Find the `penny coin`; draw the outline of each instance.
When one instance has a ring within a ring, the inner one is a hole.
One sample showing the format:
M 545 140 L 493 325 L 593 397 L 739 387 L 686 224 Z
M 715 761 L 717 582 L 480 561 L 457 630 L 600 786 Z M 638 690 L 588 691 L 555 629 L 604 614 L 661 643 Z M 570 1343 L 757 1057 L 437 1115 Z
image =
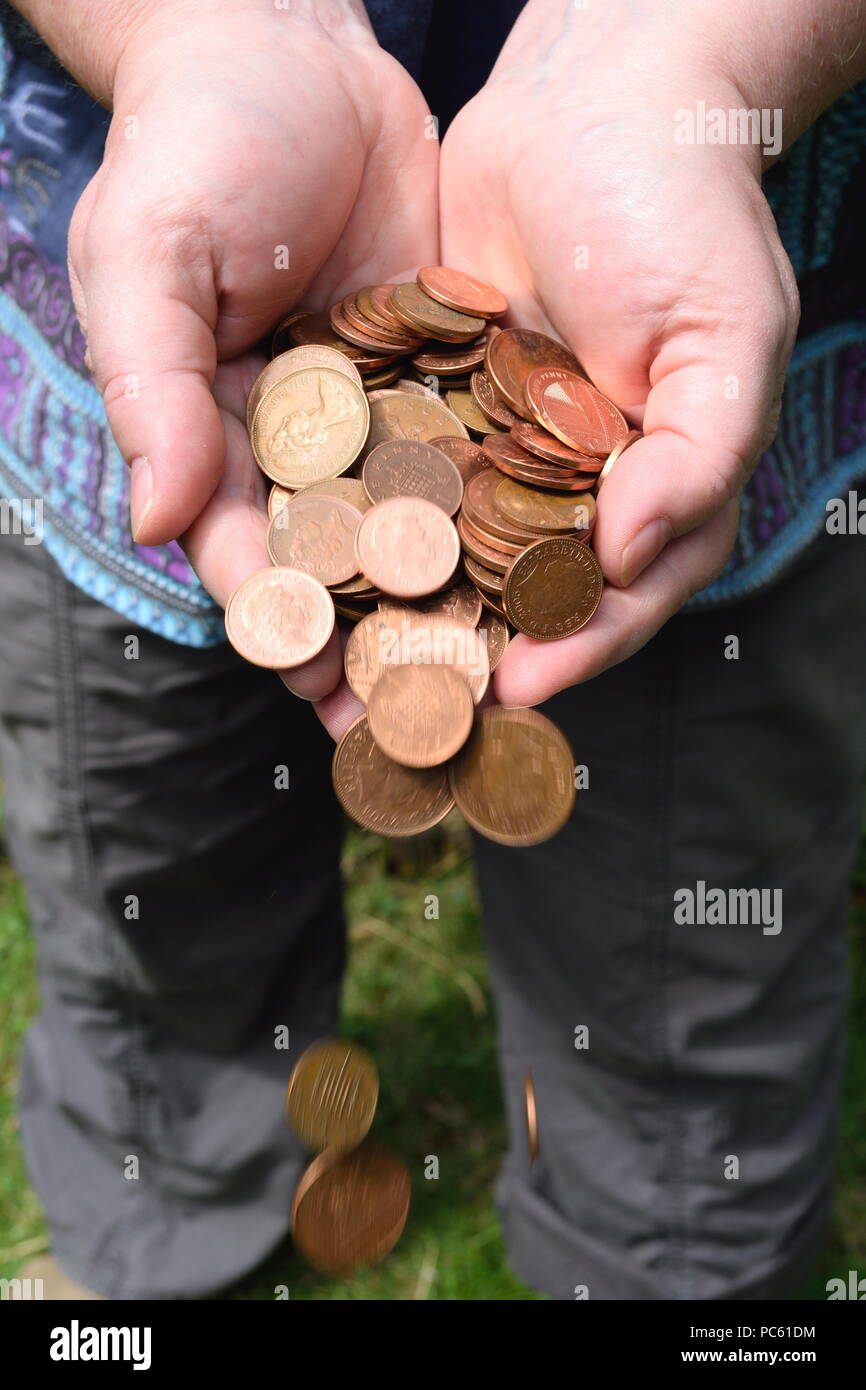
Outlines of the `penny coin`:
M 280 509 L 293 499 L 295 495 L 294 491 L 279 486 L 275 484 L 271 487 L 268 498 L 268 516 L 271 521 Z
M 484 370 L 494 389 L 514 412 L 523 418 L 532 419 L 532 413 L 525 400 L 525 384 L 531 372 L 541 367 L 554 367 L 578 373 L 582 371 L 573 353 L 561 343 L 533 330 L 511 328 L 504 330 L 489 341 L 485 357 Z
M 449 779 L 457 806 L 472 827 L 495 842 L 513 846 L 527 846 L 541 843 L 559 831 L 569 818 L 575 801 L 574 757 L 565 737 L 549 719 L 532 709 L 490 708 L 482 712 L 468 741 L 449 766 Z
M 450 389 L 446 394 L 446 400 L 449 407 L 457 417 L 469 430 L 482 434 L 488 434 L 491 429 L 491 424 L 487 417 L 477 404 L 471 391 Z
M 327 586 L 335 601 L 335 606 L 338 599 L 348 599 L 356 601 L 378 599 L 381 592 L 375 588 L 365 576 L 357 575 L 347 581 Z
M 463 679 L 475 704 L 481 702 L 489 683 L 489 664 L 486 651 L 473 623 L 467 623 L 446 613 L 423 613 L 383 599 L 379 604 L 376 623 L 368 623 L 366 619 L 358 625 L 366 630 L 354 645 L 351 634 L 346 651 L 346 678 L 360 700 L 368 702 L 372 690 L 386 667 L 405 664 L 445 666 L 454 669 Z
M 271 343 L 271 357 L 274 358 L 286 350 L 296 345 L 290 336 L 290 331 L 296 323 L 303 319 L 311 317 L 310 311 L 294 311 L 283 318 L 274 331 Z
M 538 1138 L 537 1115 L 535 1089 L 531 1071 L 527 1071 L 524 1078 L 524 1089 L 527 1125 L 529 1156 L 530 1165 L 533 1164 L 538 1154 Z
M 426 339 L 410 333 L 404 326 L 397 323 L 391 326 L 383 327 L 366 319 L 358 308 L 356 295 L 348 294 L 339 305 L 342 319 L 361 332 L 379 342 L 392 346 L 392 350 L 409 352 L 418 350 Z
M 485 323 L 482 318 L 463 314 L 447 307 L 428 296 L 415 281 L 396 285 L 389 298 L 389 306 L 398 319 L 411 329 L 439 340 L 462 343 L 472 340 L 484 329 Z
M 628 447 L 643 436 L 641 430 L 631 430 L 626 437 L 616 445 L 605 462 L 599 476 L 599 487 L 611 470 L 617 460 Z
M 364 444 L 370 421 L 370 408 L 362 389 L 350 378 L 330 368 L 304 368 L 270 386 L 257 408 L 252 422 L 251 443 L 258 464 L 272 480 L 283 486 L 298 488 L 339 475 L 351 466 Z
M 301 1176 L 292 1205 L 291 1224 L 293 1240 L 300 1253 L 316 1270 L 335 1275 L 380 1261 L 396 1245 L 404 1228 L 411 1200 L 411 1183 L 407 1169 L 399 1158 L 369 1141 L 350 1154 L 329 1149 L 317 1156 Z
M 352 578 L 358 571 L 354 542 L 356 532 L 361 519 L 361 512 L 345 500 L 337 497 L 306 493 L 295 497 L 270 523 L 267 540 L 268 551 L 274 564 L 301 571 L 311 575 L 325 585 L 339 584 Z
M 510 622 L 522 632 L 539 640 L 559 640 L 578 631 L 592 618 L 602 597 L 603 577 L 599 562 L 591 550 L 576 537 L 560 536 L 536 541 L 514 559 L 506 574 L 503 590 L 503 603 Z
M 288 1085 L 285 1104 L 288 1119 L 304 1146 L 316 1152 L 330 1147 L 341 1151 L 355 1148 L 366 1136 L 374 1119 L 379 1091 L 378 1073 L 372 1057 L 359 1045 L 341 1040 L 325 1040 L 313 1044 L 305 1050 L 293 1068 Z
M 467 574 L 479 591 L 479 603 L 481 599 L 481 593 L 491 595 L 497 598 L 501 595 L 503 584 L 504 574 L 493 571 L 476 561 L 467 553 L 464 557 L 464 563 Z
M 465 486 L 475 474 L 491 467 L 493 463 L 483 452 L 479 445 L 470 440 L 453 436 L 438 436 L 428 441 L 448 456 L 458 469 Z
M 509 642 L 509 632 L 506 622 L 493 613 L 487 613 L 479 623 L 479 632 L 484 634 L 491 672 L 496 669 L 504 654 Z
M 416 350 L 424 341 L 423 336 L 399 336 L 384 329 L 373 331 L 360 330 L 348 320 L 344 311 L 343 302 L 331 306 L 329 313 L 329 321 L 334 331 L 351 343 L 360 348 L 387 354 L 393 354 L 405 351 Z
M 428 597 L 414 600 L 410 605 L 402 605 L 396 600 L 383 600 L 384 606 L 392 608 L 402 608 L 410 612 L 427 615 L 442 615 L 452 618 L 465 627 L 474 628 L 480 619 L 481 605 L 473 586 L 464 580 L 450 587 Z
M 362 618 L 348 635 L 344 656 L 344 666 L 347 682 L 357 698 L 366 706 L 372 690 L 388 664 L 399 660 L 399 633 L 394 622 L 387 609 L 380 608 Z
M 389 304 L 391 294 L 396 287 L 395 283 L 370 287 L 369 305 L 371 313 L 377 315 L 376 321 L 382 326 L 402 331 L 405 327 L 401 320 L 395 315 Z
M 326 346 L 340 353 L 354 363 L 359 370 L 363 367 L 385 366 L 389 359 L 379 352 L 369 352 L 353 346 L 333 331 L 327 312 L 293 315 L 291 321 L 284 321 L 285 331 L 282 324 L 279 330 L 281 349 L 312 345 Z
M 249 392 L 246 409 L 247 426 L 250 427 L 256 407 L 269 387 L 292 372 L 305 367 L 328 367 L 350 377 L 358 386 L 362 386 L 362 379 L 356 367 L 343 353 L 318 345 L 311 345 L 303 348 L 294 348 L 284 351 L 272 359 L 257 376 Z
M 467 522 L 465 514 L 461 513 L 456 522 L 459 538 L 468 557 L 489 569 L 504 575 L 508 567 L 511 558 L 508 554 L 489 545 Z
M 375 504 L 363 517 L 356 535 L 356 552 L 360 570 L 382 591 L 403 598 L 422 597 L 444 587 L 452 577 L 459 559 L 460 545 L 454 525 L 440 508 L 422 498 L 396 497 Z
M 368 725 L 373 738 L 387 756 L 404 766 L 423 768 L 441 765 L 454 755 L 467 739 L 472 726 L 474 705 L 466 681 L 452 668 L 445 666 L 407 664 L 387 667 L 371 692 L 367 708 Z
M 428 266 L 419 270 L 417 276 L 418 283 L 426 294 L 446 306 L 461 313 L 480 316 L 485 319 L 500 317 L 507 311 L 508 302 L 498 289 L 464 272 L 441 266 Z
M 586 379 L 569 371 L 543 368 L 530 373 L 525 383 L 525 399 L 538 422 L 569 447 L 605 459 L 611 451 L 629 432 L 628 424 L 614 404 Z
M 488 339 L 486 335 L 473 343 L 455 346 L 450 351 L 447 344 L 428 343 L 426 347 L 411 358 L 412 364 L 420 374 L 437 376 L 452 379 L 478 368 L 483 362 Z
M 593 455 L 580 453 L 564 444 L 550 432 L 535 423 L 526 421 L 518 421 L 511 429 L 512 437 L 523 447 L 531 453 L 546 462 L 565 467 L 577 471 L 598 472 L 601 466 L 601 460 Z
M 365 388 L 369 399 L 377 390 L 386 388 L 396 382 L 400 374 L 404 369 L 404 358 L 399 358 L 390 365 L 376 370 L 364 369 L 363 378 Z
M 506 615 L 499 598 L 488 592 L 479 590 L 479 595 L 484 606 L 490 611 L 501 618 L 506 619 Z
M 392 497 L 413 496 L 425 498 L 439 507 L 449 516 L 458 510 L 463 494 L 463 482 L 459 470 L 443 452 L 428 442 L 415 440 L 389 440 L 377 445 L 367 456 L 363 464 L 362 478 L 364 489 L 373 503 Z
M 400 837 L 414 835 L 431 828 L 443 820 L 454 804 L 444 768 L 410 769 L 389 759 L 375 743 L 369 731 L 366 715 L 362 715 L 348 729 L 336 747 L 333 759 L 333 781 L 336 794 L 343 808 L 351 818 L 366 829 L 383 836 Z
M 520 421 L 520 417 L 505 404 L 495 393 L 489 379 L 483 370 L 476 370 L 471 377 L 470 388 L 475 401 L 483 413 L 490 421 L 508 430 Z
M 323 585 L 308 575 L 296 570 L 271 568 L 253 573 L 241 582 L 229 598 L 225 613 L 225 624 L 229 640 L 242 657 L 256 665 L 277 670 L 289 669 L 310 660 L 323 649 L 332 633 L 335 619 L 333 601 Z
M 438 393 L 418 381 L 400 377 L 394 380 L 392 393 L 408 394 L 422 396 L 428 399 L 439 399 Z M 368 393 L 368 400 L 378 399 L 384 392 L 377 391 Z
M 296 499 L 309 495 L 319 495 L 343 499 L 362 512 L 370 508 L 371 503 L 359 478 L 344 476 L 335 478 L 312 484 L 290 495 Z
M 572 472 L 556 465 L 543 465 L 510 435 L 490 435 L 482 442 L 482 448 L 499 471 L 530 485 L 551 488 L 555 490 L 588 491 L 596 485 L 596 475 Z
M 505 477 L 498 482 L 495 494 L 496 505 L 505 516 L 532 529 L 551 534 L 562 534 L 572 531 L 590 531 L 595 521 L 596 505 L 593 495 L 530 488 Z
M 439 397 L 423 397 L 401 392 L 394 392 L 370 405 L 370 423 L 369 432 L 363 451 L 364 458 L 379 444 L 387 440 L 417 440 L 428 442 L 438 436 L 457 436 L 468 440 L 468 432 Z
M 494 546 L 500 541 L 524 546 L 537 538 L 537 532 L 523 522 L 509 517 L 500 507 L 497 498 L 499 483 L 504 480 L 498 470 L 489 470 L 489 472 L 480 474 L 467 486 L 462 516 L 472 527 L 488 537 Z

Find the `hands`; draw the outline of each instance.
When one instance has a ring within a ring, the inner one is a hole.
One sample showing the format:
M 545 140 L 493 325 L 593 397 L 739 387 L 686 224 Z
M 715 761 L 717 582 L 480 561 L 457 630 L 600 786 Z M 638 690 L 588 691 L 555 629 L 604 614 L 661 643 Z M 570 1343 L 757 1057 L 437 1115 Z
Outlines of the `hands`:
M 724 110 L 750 105 L 714 66 L 644 31 L 630 47 L 628 21 L 614 12 L 609 33 L 587 22 L 552 24 L 550 5 L 532 0 L 517 23 L 487 86 L 462 112 L 445 137 L 441 159 L 442 261 L 472 269 L 504 290 L 516 321 L 564 338 L 595 382 L 646 434 L 622 456 L 601 486 L 595 547 L 608 583 L 600 608 L 587 629 L 557 644 L 516 637 L 496 673 L 495 694 L 506 704 L 533 704 L 630 656 L 695 592 L 719 574 L 736 536 L 739 495 L 761 450 L 773 436 L 799 309 L 795 281 L 759 185 L 760 152 L 745 146 L 680 146 L 674 142 L 674 112 L 701 99 Z

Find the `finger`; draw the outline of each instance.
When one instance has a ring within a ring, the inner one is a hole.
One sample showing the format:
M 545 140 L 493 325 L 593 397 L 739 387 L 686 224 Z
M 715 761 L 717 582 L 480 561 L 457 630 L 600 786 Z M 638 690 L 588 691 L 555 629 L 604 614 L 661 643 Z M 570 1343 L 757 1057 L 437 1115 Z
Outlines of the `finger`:
M 712 581 L 723 567 L 737 531 L 739 500 L 733 499 L 704 526 L 675 541 L 627 590 L 606 585 L 598 610 L 586 628 L 568 638 L 554 642 L 540 642 L 519 634 L 512 640 L 495 674 L 495 693 L 502 705 L 525 706 L 537 705 L 564 688 L 588 680 L 637 652 L 692 595 Z
M 331 693 L 317 701 L 316 712 L 322 723 L 334 740 L 338 741 L 358 716 L 365 713 L 365 707 L 356 697 L 346 682 L 342 681 Z
M 116 441 L 131 470 L 131 518 L 134 538 L 142 544 L 157 544 L 176 537 L 187 528 L 215 490 L 223 465 L 225 439 L 211 391 L 216 362 L 213 330 L 217 309 L 209 250 L 196 236 L 161 236 L 154 228 L 144 231 L 121 215 L 95 213 L 76 219 L 70 232 L 70 261 L 86 326 L 90 361 Z

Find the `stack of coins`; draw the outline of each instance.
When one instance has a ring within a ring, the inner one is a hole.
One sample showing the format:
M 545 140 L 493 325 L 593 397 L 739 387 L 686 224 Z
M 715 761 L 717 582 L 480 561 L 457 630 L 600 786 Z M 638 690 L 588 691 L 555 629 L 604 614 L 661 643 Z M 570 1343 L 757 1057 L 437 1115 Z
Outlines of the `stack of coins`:
M 324 313 L 293 313 L 276 329 L 273 358 L 249 392 L 248 423 L 254 456 L 270 482 L 268 549 L 275 568 L 249 576 L 230 598 L 225 615 L 228 635 L 241 654 L 258 665 L 287 670 L 310 659 L 327 644 L 337 614 L 356 625 L 346 646 L 346 679 L 369 711 L 349 729 L 334 754 L 334 784 L 345 810 L 366 827 L 391 836 L 413 834 L 440 821 L 455 802 L 471 825 L 494 840 L 514 845 L 539 843 L 561 827 L 574 804 L 573 757 L 566 741 L 550 722 L 534 711 L 489 709 L 473 717 L 512 627 L 542 641 L 573 635 L 592 618 L 602 595 L 602 573 L 591 548 L 598 482 L 637 434 L 589 380 L 568 348 L 538 332 L 495 325 L 508 306 L 496 288 L 446 267 L 425 267 L 413 283 L 362 288 Z
M 376 1066 L 364 1048 L 339 1040 L 327 1040 L 312 1045 L 303 1053 L 292 1072 L 286 1095 L 287 1117 L 306 1148 L 317 1154 L 300 1178 L 292 1205 L 291 1224 L 295 1246 L 313 1267 L 327 1273 L 342 1274 L 384 1258 L 397 1243 L 406 1223 L 412 1190 L 408 1173 L 400 1158 L 366 1139 L 376 1111 L 379 1087 Z

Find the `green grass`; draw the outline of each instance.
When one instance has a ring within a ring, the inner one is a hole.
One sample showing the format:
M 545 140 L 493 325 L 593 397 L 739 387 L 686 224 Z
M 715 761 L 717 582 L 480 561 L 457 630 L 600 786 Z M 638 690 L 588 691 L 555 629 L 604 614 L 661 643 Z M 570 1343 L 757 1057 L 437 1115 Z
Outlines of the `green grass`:
M 523 1300 L 535 1298 L 509 1271 L 491 1194 L 504 1143 L 504 1126 L 495 1057 L 494 1020 L 466 839 L 460 826 L 450 821 L 426 840 L 389 844 L 355 831 L 348 839 L 345 856 L 351 948 L 350 967 L 344 998 L 343 1031 L 371 1049 L 381 1072 L 380 1104 L 374 1131 L 421 1173 L 426 1154 L 439 1157 L 440 1180 L 413 1179 L 413 1207 L 406 1233 L 394 1253 L 379 1266 L 339 1281 L 314 1274 L 284 1246 L 232 1295 L 245 1300 L 273 1299 L 275 1285 L 287 1285 L 293 1300 Z M 13 1276 L 21 1259 L 45 1246 L 45 1228 L 21 1161 L 12 1097 L 20 1037 L 37 1004 L 33 954 L 20 884 L 8 864 L 0 858 L 0 1151 L 0 1276 Z M 834 1235 L 802 1297 L 825 1299 L 825 1280 L 853 1268 L 866 1273 L 866 841 L 853 877 L 850 920 L 854 978 Z M 439 920 L 425 920 L 424 894 L 439 894 Z

